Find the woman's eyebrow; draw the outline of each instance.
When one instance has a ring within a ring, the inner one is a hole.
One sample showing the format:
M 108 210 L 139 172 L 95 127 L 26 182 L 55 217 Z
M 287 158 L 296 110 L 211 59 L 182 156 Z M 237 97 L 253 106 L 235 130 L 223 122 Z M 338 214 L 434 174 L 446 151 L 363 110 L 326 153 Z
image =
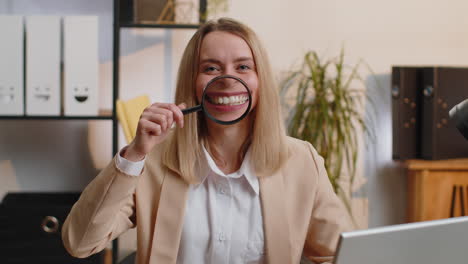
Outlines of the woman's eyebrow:
M 253 61 L 253 58 L 251 57 L 243 56 L 245 57 L 240 57 L 234 60 L 234 62 L 250 61 Z
M 200 60 L 200 64 L 206 63 L 210 63 L 221 64 L 223 63 L 219 60 L 212 58 L 208 58 Z M 252 61 L 253 61 L 253 57 L 243 56 L 235 59 L 234 62 Z
M 211 58 L 206 58 L 208 59 L 204 59 L 200 60 L 200 64 L 206 63 L 210 63 L 221 64 L 221 61 Z

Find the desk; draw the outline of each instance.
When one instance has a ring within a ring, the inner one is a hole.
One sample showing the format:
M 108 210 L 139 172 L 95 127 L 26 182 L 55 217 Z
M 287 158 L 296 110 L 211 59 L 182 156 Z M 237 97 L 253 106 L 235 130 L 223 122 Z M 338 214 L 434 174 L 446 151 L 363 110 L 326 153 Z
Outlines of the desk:
M 408 222 L 412 222 L 432 220 L 447 218 L 454 216 L 468 215 L 468 159 L 455 159 L 451 160 L 432 161 L 426 160 L 410 160 L 403 162 L 407 171 L 408 183 L 408 200 L 407 217 Z

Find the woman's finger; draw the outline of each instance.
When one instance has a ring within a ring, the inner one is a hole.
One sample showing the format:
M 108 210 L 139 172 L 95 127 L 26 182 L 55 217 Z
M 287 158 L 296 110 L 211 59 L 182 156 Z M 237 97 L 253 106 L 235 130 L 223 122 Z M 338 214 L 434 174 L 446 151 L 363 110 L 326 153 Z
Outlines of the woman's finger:
M 160 124 L 156 123 L 146 119 L 141 119 L 143 120 L 140 120 L 141 127 L 143 131 L 150 135 L 157 136 L 159 136 L 163 134 L 163 130 Z
M 167 126 L 163 128 L 165 129 L 169 128 L 172 125 L 173 121 L 173 115 L 174 115 L 172 111 L 165 108 L 151 108 L 146 112 L 146 116 L 148 117 L 152 115 L 161 115 L 165 117 L 166 124 Z
M 184 124 L 184 116 L 181 110 L 185 108 L 185 104 L 181 103 L 183 104 L 181 104 L 177 106 L 175 104 L 171 104 L 170 106 L 171 110 L 173 113 L 174 119 L 177 123 L 179 127 L 183 128 Z
M 155 109 L 166 109 L 172 112 L 172 116 L 171 116 L 176 123 L 180 126 L 178 127 L 183 127 L 184 121 L 184 116 L 181 110 L 185 108 L 185 104 L 183 103 L 178 106 L 174 105 L 176 104 L 166 103 L 156 103 L 152 105 L 152 110 L 155 111 L 157 110 Z

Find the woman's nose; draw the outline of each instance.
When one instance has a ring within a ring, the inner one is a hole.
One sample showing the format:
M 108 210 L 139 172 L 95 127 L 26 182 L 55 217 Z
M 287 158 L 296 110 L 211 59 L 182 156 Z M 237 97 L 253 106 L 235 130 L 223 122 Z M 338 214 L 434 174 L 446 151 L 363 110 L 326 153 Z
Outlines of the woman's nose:
M 240 82 L 235 79 L 231 78 L 222 78 L 218 80 L 221 82 L 223 88 L 226 89 L 232 89 L 238 85 L 239 83 Z M 232 76 L 236 76 L 234 75 L 229 75 Z

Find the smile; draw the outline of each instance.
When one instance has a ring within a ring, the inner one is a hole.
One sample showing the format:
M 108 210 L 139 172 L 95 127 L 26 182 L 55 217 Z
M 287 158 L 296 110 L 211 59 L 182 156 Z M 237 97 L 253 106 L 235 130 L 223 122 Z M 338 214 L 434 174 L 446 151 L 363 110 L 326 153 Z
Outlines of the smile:
M 88 98 L 88 96 L 75 96 L 75 99 L 79 102 L 85 102 Z
M 51 95 L 41 95 L 37 94 L 39 95 L 35 95 L 35 99 L 36 98 L 41 101 L 45 101 L 44 102 L 49 100 L 50 96 Z
M 207 100 L 211 103 L 217 105 L 240 105 L 245 104 L 248 100 L 249 99 L 248 95 L 244 94 L 241 94 L 237 95 L 233 95 L 229 96 L 225 95 L 207 95 Z

